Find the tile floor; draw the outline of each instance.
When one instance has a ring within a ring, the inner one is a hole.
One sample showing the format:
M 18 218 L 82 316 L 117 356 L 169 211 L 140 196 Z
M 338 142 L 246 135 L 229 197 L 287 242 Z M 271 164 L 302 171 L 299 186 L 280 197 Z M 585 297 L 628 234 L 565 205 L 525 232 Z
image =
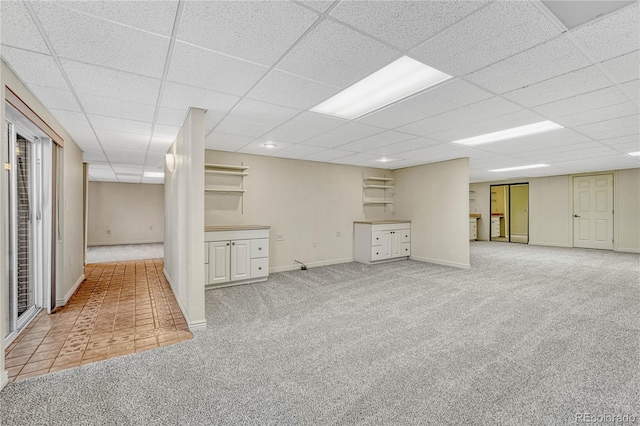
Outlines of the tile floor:
M 42 311 L 6 350 L 5 367 L 8 371 L 11 382 L 93 362 L 155 348 L 191 339 L 191 334 L 173 294 L 162 272 L 163 259 L 87 265 L 85 269 L 86 279 L 65 307 L 50 315 Z

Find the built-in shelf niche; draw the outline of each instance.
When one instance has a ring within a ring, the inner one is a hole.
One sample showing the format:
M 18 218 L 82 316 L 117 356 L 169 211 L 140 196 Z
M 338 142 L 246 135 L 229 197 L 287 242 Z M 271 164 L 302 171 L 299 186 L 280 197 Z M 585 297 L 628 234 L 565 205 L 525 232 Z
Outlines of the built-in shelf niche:
M 218 195 L 227 196 L 240 196 L 241 211 L 243 214 L 243 196 L 246 191 L 244 188 L 244 178 L 250 174 L 246 171 L 250 168 L 243 165 L 231 165 L 223 164 L 205 163 L 204 167 L 205 175 L 205 193 L 214 196 Z
M 392 183 L 394 179 L 389 177 L 365 176 L 363 175 L 363 181 L 362 188 L 363 186 L 362 199 L 363 205 L 382 205 L 386 210 L 386 206 L 390 206 L 394 203 L 392 198 L 393 194 L 392 190 L 396 186 Z

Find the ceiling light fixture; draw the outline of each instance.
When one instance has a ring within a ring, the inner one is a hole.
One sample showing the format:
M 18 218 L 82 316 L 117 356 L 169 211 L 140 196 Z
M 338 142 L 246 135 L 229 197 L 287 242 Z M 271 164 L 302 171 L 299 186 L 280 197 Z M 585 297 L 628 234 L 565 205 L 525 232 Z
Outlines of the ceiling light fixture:
M 548 120 L 527 125 L 499 131 L 454 141 L 452 143 L 470 146 L 512 139 L 550 131 L 560 129 L 565 127 Z
M 633 156 L 640 156 L 640 151 L 638 152 L 631 152 L 626 155 Z
M 165 175 L 164 172 L 144 172 L 144 177 L 153 178 L 164 178 Z
M 549 167 L 549 165 L 547 164 L 533 164 L 535 165 L 531 165 L 512 167 L 499 169 L 489 170 L 489 172 L 505 172 L 512 171 L 529 169 L 545 167 Z
M 268 149 L 275 148 L 277 145 L 271 142 L 269 142 L 262 145 L 266 148 L 270 148 Z
M 398 101 L 446 80 L 452 77 L 407 56 L 404 56 L 361 80 L 311 109 L 311 111 L 346 119 L 355 119 L 373 111 Z
M 378 162 L 383 162 L 383 163 L 387 162 L 398 161 L 398 159 L 394 158 L 383 157 L 376 160 Z

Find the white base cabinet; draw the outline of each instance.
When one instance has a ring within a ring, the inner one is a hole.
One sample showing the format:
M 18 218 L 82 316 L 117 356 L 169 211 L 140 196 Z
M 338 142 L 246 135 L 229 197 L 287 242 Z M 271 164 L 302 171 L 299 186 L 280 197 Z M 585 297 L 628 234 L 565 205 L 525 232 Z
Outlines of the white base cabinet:
M 354 222 L 354 260 L 363 263 L 375 263 L 387 261 L 407 259 L 411 254 L 411 226 L 409 221 L 372 221 L 370 222 Z
M 477 219 L 475 218 L 470 218 L 469 221 L 469 239 L 474 241 L 477 240 Z
M 237 230 L 232 227 L 221 227 L 220 231 L 205 231 L 205 285 L 209 287 L 217 287 L 255 282 L 266 281 L 269 273 L 269 235 L 268 226 L 256 229 L 249 229 L 239 226 Z

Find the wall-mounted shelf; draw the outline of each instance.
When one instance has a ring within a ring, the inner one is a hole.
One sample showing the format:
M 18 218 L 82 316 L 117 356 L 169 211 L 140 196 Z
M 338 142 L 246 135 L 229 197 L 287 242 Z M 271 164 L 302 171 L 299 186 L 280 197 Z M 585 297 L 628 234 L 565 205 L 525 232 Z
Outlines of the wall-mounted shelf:
M 363 185 L 363 188 L 375 188 L 386 189 L 390 189 L 394 188 L 394 185 L 365 185 L 367 184 Z
M 368 205 L 378 204 L 381 205 L 389 205 L 394 204 L 394 202 L 389 200 L 387 201 L 364 201 L 363 204 Z
M 364 177 L 363 180 L 366 181 L 378 181 L 389 182 L 394 180 L 393 178 L 379 177 Z
M 243 214 L 243 196 L 246 191 L 244 188 L 244 178 L 250 174 L 246 172 L 249 167 L 242 165 L 233 165 L 209 163 L 205 163 L 204 167 L 205 175 L 205 192 L 212 195 L 223 194 L 234 194 L 240 196 L 241 210 Z
M 394 185 L 390 183 L 395 179 L 384 176 L 380 177 L 374 176 L 363 176 L 363 184 L 362 199 L 363 205 L 381 205 L 385 207 L 393 204 L 392 198 L 392 192 L 389 192 L 394 189 Z

